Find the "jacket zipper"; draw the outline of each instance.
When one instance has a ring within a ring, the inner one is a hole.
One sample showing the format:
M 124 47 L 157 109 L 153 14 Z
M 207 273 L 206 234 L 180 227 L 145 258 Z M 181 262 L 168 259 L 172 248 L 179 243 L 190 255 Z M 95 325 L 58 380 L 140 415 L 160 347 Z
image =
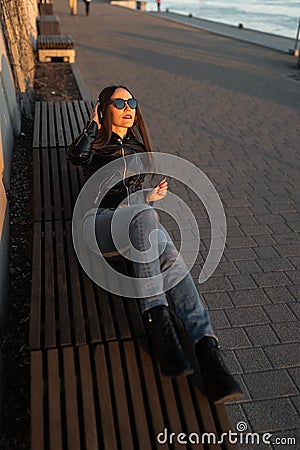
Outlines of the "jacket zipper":
M 103 185 L 103 183 L 99 185 L 98 193 L 94 201 L 94 204 L 97 204 L 99 197 L 100 196 Z M 114 173 L 107 181 L 106 183 L 108 183 L 112 180 L 115 175 Z
M 121 140 L 121 150 L 124 163 L 123 180 L 123 184 L 126 190 L 127 194 L 127 202 L 128 206 L 130 205 L 129 196 L 129 191 L 127 186 L 125 182 L 126 174 L 127 164 L 126 166 L 125 154 L 123 146 L 123 142 Z

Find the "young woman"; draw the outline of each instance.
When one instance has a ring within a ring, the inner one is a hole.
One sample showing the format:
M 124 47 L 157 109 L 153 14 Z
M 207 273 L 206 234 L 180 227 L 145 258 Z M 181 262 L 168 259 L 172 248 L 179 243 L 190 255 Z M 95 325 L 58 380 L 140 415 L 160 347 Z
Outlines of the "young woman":
M 110 189 L 101 202 L 94 222 L 96 239 L 101 252 L 108 254 L 116 250 L 111 234 L 111 226 L 114 214 L 118 212 L 120 221 L 124 217 L 129 215 L 136 206 L 129 203 L 124 207 L 124 202 L 130 194 L 140 191 L 143 185 L 145 174 L 126 175 L 126 162 L 124 156 L 152 152 L 151 146 L 139 104 L 129 89 L 123 86 L 108 86 L 101 91 L 96 105 L 91 114 L 90 121 L 80 138 L 75 140 L 67 150 L 67 157 L 74 164 L 83 166 L 86 179 L 108 163 L 119 158 L 124 170 L 122 180 Z M 144 319 L 163 375 L 173 377 L 189 375 L 193 371 L 182 346 L 172 318 L 172 313 L 176 314 L 183 324 L 186 332 L 195 347 L 195 353 L 198 361 L 207 395 L 210 400 L 217 403 L 242 397 L 240 387 L 228 371 L 220 355 L 218 341 L 213 331 L 208 314 L 202 302 L 192 278 L 186 269 L 183 260 L 179 258 L 179 265 L 176 269 L 179 276 L 185 274 L 176 285 L 165 292 L 151 294 L 151 286 L 145 286 L 144 295 L 139 300 Z M 165 177 L 143 197 L 146 204 L 143 210 L 134 215 L 129 227 L 129 234 L 132 245 L 143 255 L 149 248 L 149 237 L 153 230 L 160 230 L 164 237 L 163 250 L 156 259 L 134 262 L 133 267 L 137 278 L 154 277 L 159 284 L 165 270 L 172 265 L 178 256 L 178 252 L 170 237 L 160 222 L 158 215 L 150 203 L 158 201 L 166 196 L 168 189 L 168 183 Z M 160 248 L 161 238 L 157 237 L 157 241 L 152 245 Z M 89 229 L 88 218 L 84 228 L 86 233 Z

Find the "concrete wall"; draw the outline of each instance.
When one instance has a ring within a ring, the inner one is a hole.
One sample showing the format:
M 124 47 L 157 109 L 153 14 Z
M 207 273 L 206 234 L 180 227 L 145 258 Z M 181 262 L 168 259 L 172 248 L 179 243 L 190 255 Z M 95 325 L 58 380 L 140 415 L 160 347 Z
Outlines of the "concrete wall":
M 28 30 L 32 45 L 35 51 L 37 48 L 37 31 L 36 20 L 38 16 L 38 5 L 36 0 L 28 0 L 27 4 L 26 2 L 28 21 Z
M 11 161 L 14 144 L 14 136 L 20 133 L 21 125 L 20 104 L 25 112 L 24 99 L 27 95 L 27 89 L 32 89 L 34 73 L 34 53 L 32 49 L 36 49 L 37 37 L 36 20 L 38 9 L 36 0 L 25 0 L 21 4 L 20 0 L 14 0 L 14 2 L 0 2 L 0 8 L 7 7 L 6 14 L 6 34 L 10 50 L 11 66 L 7 53 L 2 30 L 0 23 L 0 331 L 5 321 L 8 302 L 9 264 L 9 211 L 8 194 L 10 189 Z M 2 423 L 2 386 L 3 356 L 0 351 L 0 435 Z M 20 14 L 10 14 L 17 5 L 22 16 L 23 22 L 18 21 Z M 25 60 L 25 64 L 20 64 L 20 56 Z M 14 77 L 10 68 L 14 67 Z M 17 94 L 15 86 L 19 86 Z
M 10 188 L 11 159 L 12 155 L 14 140 L 14 134 L 19 134 L 21 123 L 19 109 L 17 104 L 16 95 L 13 78 L 6 52 L 2 31 L 0 26 L 0 324 L 5 316 L 5 308 L 7 296 L 8 276 L 8 252 L 9 230 L 9 212 L 7 194 Z
M 34 67 L 34 54 L 32 48 L 36 49 L 37 35 L 36 19 L 38 15 L 38 6 L 36 0 L 27 0 L 23 1 L 15 0 L 10 3 L 1 3 L 0 7 L 7 7 L 6 16 L 6 34 L 9 44 L 10 57 L 12 65 L 9 60 L 0 23 L 0 326 L 4 319 L 8 293 L 8 261 L 9 239 L 9 208 L 7 194 L 10 189 L 11 161 L 14 142 L 14 135 L 19 135 L 21 126 L 20 105 L 26 114 L 24 103 L 28 96 L 27 90 L 33 85 Z M 24 59 L 20 65 L 20 54 Z M 12 66 L 14 69 L 14 78 L 12 73 Z

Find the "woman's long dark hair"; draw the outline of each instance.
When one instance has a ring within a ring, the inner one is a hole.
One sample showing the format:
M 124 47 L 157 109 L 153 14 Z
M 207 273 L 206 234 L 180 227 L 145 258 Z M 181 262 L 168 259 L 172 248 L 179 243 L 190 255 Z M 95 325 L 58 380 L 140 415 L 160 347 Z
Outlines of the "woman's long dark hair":
M 109 142 L 111 138 L 112 132 L 112 125 L 111 116 L 108 112 L 109 110 L 110 100 L 117 88 L 122 88 L 126 90 L 134 97 L 132 93 L 126 86 L 118 85 L 112 85 L 104 88 L 100 93 L 98 99 L 100 103 L 98 107 L 101 111 L 102 116 L 101 121 L 101 127 L 94 145 L 95 150 L 100 150 L 106 146 Z M 143 143 L 146 151 L 148 152 L 152 152 L 152 148 L 145 123 L 143 117 L 139 104 L 136 109 L 135 120 L 133 126 L 131 130 L 137 140 Z

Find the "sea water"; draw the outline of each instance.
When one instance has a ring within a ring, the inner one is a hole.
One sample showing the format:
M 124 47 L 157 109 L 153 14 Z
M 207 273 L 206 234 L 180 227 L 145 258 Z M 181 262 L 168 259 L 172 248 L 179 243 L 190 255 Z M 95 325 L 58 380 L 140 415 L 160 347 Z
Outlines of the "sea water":
M 292 38 L 296 38 L 298 28 L 300 12 L 300 1 L 290 0 L 161 0 L 161 12 L 167 9 L 171 12 L 175 12 L 187 15 L 192 14 L 192 16 L 237 26 L 241 23 L 246 28 L 252 29 Z M 154 11 L 157 9 L 155 0 L 149 0 L 147 3 L 147 11 Z

